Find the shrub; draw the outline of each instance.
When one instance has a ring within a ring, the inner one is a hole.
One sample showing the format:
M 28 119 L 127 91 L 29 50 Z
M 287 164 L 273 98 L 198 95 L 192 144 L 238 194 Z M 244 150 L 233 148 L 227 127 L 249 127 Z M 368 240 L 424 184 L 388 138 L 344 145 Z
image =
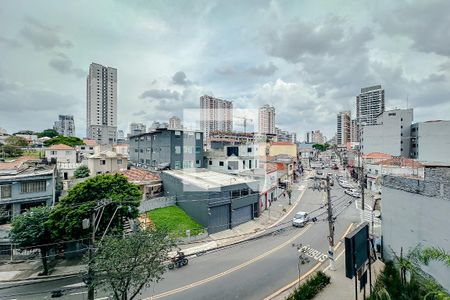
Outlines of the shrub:
M 312 299 L 325 287 L 330 283 L 330 277 L 323 272 L 319 270 L 313 277 L 309 279 L 303 284 L 299 287 L 295 289 L 295 290 L 292 294 L 288 296 L 287 300 L 307 300 Z

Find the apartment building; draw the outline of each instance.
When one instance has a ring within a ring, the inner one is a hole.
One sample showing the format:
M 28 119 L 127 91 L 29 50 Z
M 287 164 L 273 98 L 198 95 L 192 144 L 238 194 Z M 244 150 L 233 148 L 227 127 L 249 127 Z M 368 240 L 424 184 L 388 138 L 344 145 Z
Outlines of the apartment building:
M 385 111 L 385 105 L 384 90 L 381 85 L 377 85 L 373 86 L 367 87 L 361 89 L 361 93 L 356 97 L 356 117 L 357 121 L 361 126 L 377 124 L 377 117 Z
M 259 133 L 267 134 L 271 134 L 275 133 L 275 109 L 274 107 L 267 104 L 259 108 Z
M 59 115 L 59 117 L 58 121 L 55 121 L 53 128 L 56 131 L 61 135 L 69 137 L 74 137 L 75 135 L 75 126 L 74 119 L 73 115 Z
M 204 135 L 205 143 L 209 137 L 211 132 L 218 131 L 222 131 L 229 132 L 233 131 L 233 102 L 216 98 L 209 96 L 205 95 L 200 98 L 200 127 Z

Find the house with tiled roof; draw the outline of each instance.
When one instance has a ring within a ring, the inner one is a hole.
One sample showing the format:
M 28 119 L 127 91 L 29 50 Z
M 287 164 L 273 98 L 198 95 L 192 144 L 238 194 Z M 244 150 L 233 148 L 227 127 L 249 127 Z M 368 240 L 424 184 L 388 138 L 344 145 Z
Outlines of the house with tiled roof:
M 162 182 L 160 176 L 156 173 L 141 169 L 137 168 L 130 168 L 132 169 L 123 170 L 119 172 L 124 175 L 128 180 L 130 182 L 139 186 L 143 195 L 143 200 L 147 200 L 161 195 L 162 191 Z
M 77 163 L 77 153 L 75 148 L 64 144 L 57 144 L 47 147 L 45 150 L 45 157 L 46 157 L 48 161 L 53 161 L 57 163 Z
M 106 150 L 95 154 L 88 157 L 88 167 L 90 171 L 90 175 L 93 176 L 100 174 L 115 173 L 122 171 L 127 169 L 128 163 L 128 156 L 109 150 Z

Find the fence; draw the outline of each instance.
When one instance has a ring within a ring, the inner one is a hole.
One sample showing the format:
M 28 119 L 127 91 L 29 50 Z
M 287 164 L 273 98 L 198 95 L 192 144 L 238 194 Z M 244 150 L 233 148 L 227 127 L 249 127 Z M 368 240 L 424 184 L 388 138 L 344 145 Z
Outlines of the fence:
M 168 197 L 159 197 L 146 200 L 142 201 L 140 206 L 139 209 L 140 212 L 145 212 L 159 208 L 161 208 L 174 205 L 176 204 L 176 198 L 175 196 L 172 196 Z

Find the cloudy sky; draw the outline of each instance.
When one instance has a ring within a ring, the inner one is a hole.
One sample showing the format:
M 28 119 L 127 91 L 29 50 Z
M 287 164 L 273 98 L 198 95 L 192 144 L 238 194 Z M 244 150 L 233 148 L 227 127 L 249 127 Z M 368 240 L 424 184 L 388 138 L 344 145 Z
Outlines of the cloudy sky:
M 149 124 L 156 120 L 165 121 L 172 115 L 182 116 L 182 109 L 198 108 L 200 95 L 207 94 L 234 101 L 237 108 L 256 108 L 266 103 L 276 106 L 278 127 L 297 132 L 301 138 L 307 130 L 321 129 L 329 138 L 335 133 L 336 113 L 341 110 L 355 110 L 355 97 L 361 87 L 382 84 L 385 89 L 387 108 L 415 107 L 415 121 L 450 118 L 450 0 L 398 1 L 265 1 L 261 0 L 201 1 L 18 1 L 1 1 L 0 10 L 0 126 L 12 133 L 21 129 L 41 130 L 52 126 L 59 114 L 74 114 L 79 137 L 85 135 L 86 75 L 90 63 L 94 62 L 118 68 L 118 127 L 128 132 L 128 124 L 133 121 Z

